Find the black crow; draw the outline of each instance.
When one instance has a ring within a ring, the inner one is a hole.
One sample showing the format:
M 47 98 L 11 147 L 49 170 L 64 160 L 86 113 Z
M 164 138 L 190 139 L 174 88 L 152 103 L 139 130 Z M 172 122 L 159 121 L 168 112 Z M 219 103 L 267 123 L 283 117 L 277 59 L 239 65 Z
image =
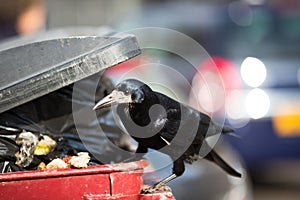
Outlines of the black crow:
M 163 94 L 153 91 L 149 86 L 142 82 L 134 79 L 130 79 L 120 82 L 110 94 L 98 102 L 93 109 L 99 109 L 109 107 L 113 105 L 117 105 L 116 110 L 121 121 L 127 131 L 138 143 L 138 147 L 135 153 L 145 154 L 149 148 L 160 151 L 170 156 L 173 161 L 173 174 L 143 192 L 152 192 L 158 189 L 165 184 L 175 178 L 182 175 L 185 169 L 184 162 L 191 163 L 196 160 L 201 156 L 208 160 L 213 162 L 219 166 L 229 174 L 236 177 L 241 177 L 241 174 L 228 165 L 215 151 L 208 146 L 205 140 L 206 137 L 222 133 L 226 134 L 232 132 L 231 128 L 218 125 L 212 121 L 210 117 L 188 106 L 182 104 Z

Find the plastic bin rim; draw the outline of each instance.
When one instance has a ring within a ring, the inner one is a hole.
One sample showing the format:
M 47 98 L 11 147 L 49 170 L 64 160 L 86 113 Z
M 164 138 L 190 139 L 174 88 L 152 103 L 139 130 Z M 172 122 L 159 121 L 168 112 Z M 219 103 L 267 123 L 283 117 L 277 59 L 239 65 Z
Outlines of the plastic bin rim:
M 41 171 L 43 170 L 35 170 L 18 172 L 14 172 L 2 174 L 0 174 L 0 182 L 11 181 L 25 180 L 32 179 L 53 178 L 55 177 L 76 176 L 81 175 L 102 174 L 106 174 L 114 172 L 121 172 L 125 171 L 128 172 L 133 171 L 131 172 L 137 171 L 141 172 L 144 168 L 148 166 L 149 164 L 147 160 L 142 160 L 138 161 L 126 163 L 108 164 L 104 165 L 90 166 L 86 168 L 76 169 L 67 168 L 63 169 L 49 170 Z

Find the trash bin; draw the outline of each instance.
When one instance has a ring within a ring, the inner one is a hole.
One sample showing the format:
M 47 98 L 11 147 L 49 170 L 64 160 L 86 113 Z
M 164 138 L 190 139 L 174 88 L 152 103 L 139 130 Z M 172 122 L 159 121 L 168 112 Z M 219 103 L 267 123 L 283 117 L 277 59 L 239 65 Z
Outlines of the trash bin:
M 39 42 L 20 46 L 0 52 L 0 114 L 4 113 L 49 94 L 50 93 L 88 77 L 93 75 L 107 68 L 119 64 L 141 53 L 134 36 L 130 35 L 123 35 L 116 37 L 77 37 L 57 39 Z M 17 172 L 11 172 L 0 175 L 0 199 L 6 199 L 51 199 L 146 199 L 174 199 L 171 193 L 144 194 L 140 194 L 140 191 L 143 186 L 143 181 L 141 176 L 144 168 L 148 165 L 148 161 L 143 160 L 134 162 L 105 165 L 88 166 L 87 168 L 79 169 L 61 169 L 41 171 L 37 170 Z

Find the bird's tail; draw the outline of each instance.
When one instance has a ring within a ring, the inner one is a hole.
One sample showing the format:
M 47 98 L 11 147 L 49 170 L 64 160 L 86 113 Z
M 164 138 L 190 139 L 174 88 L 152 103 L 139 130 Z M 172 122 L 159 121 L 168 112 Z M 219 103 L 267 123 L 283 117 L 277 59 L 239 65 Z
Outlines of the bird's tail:
M 230 166 L 212 149 L 205 157 L 205 159 L 206 159 L 215 163 L 219 166 L 225 171 L 229 174 L 236 177 L 241 177 L 242 175 Z
M 236 134 L 235 134 L 233 129 L 227 126 L 223 126 L 222 129 L 221 133 L 224 134 L 232 136 L 237 138 L 241 138 L 241 136 L 240 136 Z
M 223 126 L 222 131 L 222 133 L 227 134 L 233 133 L 235 131 L 233 129 L 227 126 Z

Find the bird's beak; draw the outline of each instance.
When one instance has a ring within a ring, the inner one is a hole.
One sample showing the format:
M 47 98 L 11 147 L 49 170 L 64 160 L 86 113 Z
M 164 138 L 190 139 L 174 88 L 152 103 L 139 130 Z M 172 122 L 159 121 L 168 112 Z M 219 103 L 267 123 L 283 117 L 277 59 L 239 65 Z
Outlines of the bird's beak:
M 98 102 L 93 108 L 93 110 L 105 108 L 110 107 L 114 105 L 119 104 L 131 103 L 132 101 L 131 96 L 130 94 L 126 95 L 122 92 L 121 91 L 113 90 L 111 94 L 108 95 Z

